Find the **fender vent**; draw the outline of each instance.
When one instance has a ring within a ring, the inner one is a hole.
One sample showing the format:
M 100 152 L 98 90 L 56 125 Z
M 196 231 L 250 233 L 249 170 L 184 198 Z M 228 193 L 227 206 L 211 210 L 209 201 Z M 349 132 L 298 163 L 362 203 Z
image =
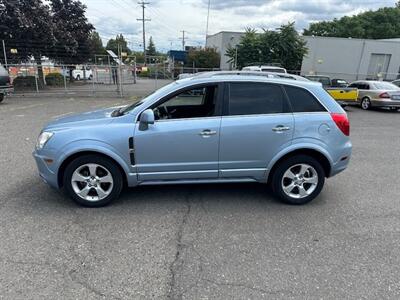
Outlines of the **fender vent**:
M 134 142 L 133 137 L 130 137 L 128 141 L 129 145 L 129 152 L 131 165 L 135 165 L 135 159 L 134 146 Z

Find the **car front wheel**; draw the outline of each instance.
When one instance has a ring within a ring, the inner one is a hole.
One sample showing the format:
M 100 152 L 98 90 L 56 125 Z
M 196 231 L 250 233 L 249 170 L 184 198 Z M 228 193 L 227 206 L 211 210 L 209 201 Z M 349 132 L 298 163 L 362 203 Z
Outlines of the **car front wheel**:
M 71 197 L 75 201 L 79 204 L 90 207 L 100 207 L 108 204 L 119 196 L 123 186 L 123 181 L 121 172 L 114 162 L 100 155 L 84 155 L 73 160 L 66 168 L 64 176 L 64 186 L 66 191 Z
M 369 110 L 371 107 L 371 102 L 369 98 L 366 97 L 362 99 L 361 102 L 361 108 L 365 110 Z
M 301 205 L 309 202 L 319 195 L 323 187 L 325 180 L 325 174 L 324 170 L 319 162 L 311 156 L 303 155 L 298 155 L 289 158 L 286 160 L 279 164 L 272 177 L 272 187 L 275 194 L 281 199 L 288 204 Z

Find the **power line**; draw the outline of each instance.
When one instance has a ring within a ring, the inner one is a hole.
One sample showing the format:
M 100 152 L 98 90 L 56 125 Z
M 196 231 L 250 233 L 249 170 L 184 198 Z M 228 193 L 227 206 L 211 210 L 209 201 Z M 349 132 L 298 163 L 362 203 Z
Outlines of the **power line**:
M 144 61 L 146 65 L 146 46 L 145 29 L 145 22 L 147 21 L 151 21 L 151 19 L 146 19 L 145 16 L 145 12 L 146 4 L 150 4 L 150 2 L 149 2 L 142 1 L 137 3 L 142 7 L 142 17 L 141 19 L 137 19 L 138 21 L 142 21 L 143 33 L 143 45 Z

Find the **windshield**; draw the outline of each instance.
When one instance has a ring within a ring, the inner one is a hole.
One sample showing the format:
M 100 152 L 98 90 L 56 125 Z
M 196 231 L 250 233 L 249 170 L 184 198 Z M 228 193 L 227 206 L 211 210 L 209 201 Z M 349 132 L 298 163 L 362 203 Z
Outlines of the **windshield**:
M 376 89 L 381 90 L 399 90 L 400 88 L 397 86 L 391 83 L 387 82 L 374 82 L 373 85 Z
M 161 93 L 162 93 L 166 90 L 167 90 L 173 85 L 178 84 L 175 82 L 173 82 L 151 93 L 144 97 L 140 100 L 139 101 L 127 106 L 122 108 L 118 111 L 118 115 L 121 115 L 126 114 L 133 110 L 135 108 L 139 106 L 145 102 L 149 99 L 156 96 Z

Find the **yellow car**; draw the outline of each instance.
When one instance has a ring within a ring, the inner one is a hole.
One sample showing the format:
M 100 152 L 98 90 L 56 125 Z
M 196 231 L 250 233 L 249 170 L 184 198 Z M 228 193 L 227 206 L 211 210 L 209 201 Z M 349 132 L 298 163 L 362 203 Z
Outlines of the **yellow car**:
M 314 75 L 307 75 L 306 78 L 310 80 L 320 82 L 330 95 L 340 104 L 344 106 L 351 104 L 357 104 L 358 94 L 358 89 L 354 88 L 348 88 L 348 84 L 345 80 L 341 79 L 332 79 L 328 76 Z

